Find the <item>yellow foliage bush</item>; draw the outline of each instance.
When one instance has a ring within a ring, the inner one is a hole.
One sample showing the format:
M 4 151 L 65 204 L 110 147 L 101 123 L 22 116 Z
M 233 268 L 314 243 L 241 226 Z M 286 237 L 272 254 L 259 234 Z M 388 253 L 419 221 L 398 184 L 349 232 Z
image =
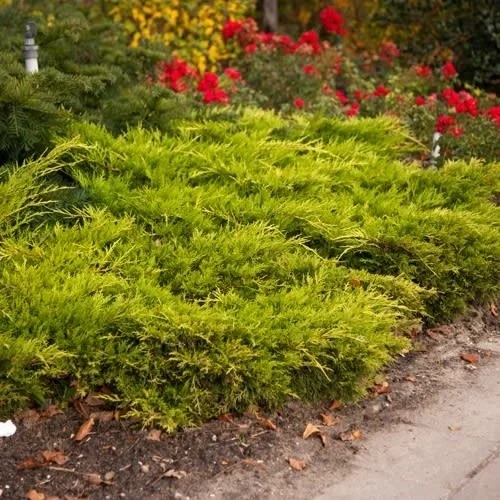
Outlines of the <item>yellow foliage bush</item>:
M 238 19 L 252 11 L 256 0 L 213 0 L 209 2 L 197 0 L 115 0 L 110 2 L 109 14 L 115 22 L 122 23 L 131 36 L 131 47 L 138 46 L 142 41 L 161 42 L 171 48 L 173 53 L 179 57 L 189 61 L 201 71 L 214 70 L 220 62 L 226 59 L 231 55 L 225 45 L 222 35 L 222 28 L 225 21 L 229 19 Z

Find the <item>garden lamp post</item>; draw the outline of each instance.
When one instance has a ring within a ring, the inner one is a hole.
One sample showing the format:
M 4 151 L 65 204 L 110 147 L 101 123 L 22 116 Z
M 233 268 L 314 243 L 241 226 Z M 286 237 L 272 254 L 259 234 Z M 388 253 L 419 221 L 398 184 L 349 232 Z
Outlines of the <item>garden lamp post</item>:
M 26 71 L 31 74 L 38 72 L 38 47 L 35 43 L 36 28 L 36 24 L 33 22 L 28 22 L 25 27 L 24 48 L 24 54 Z

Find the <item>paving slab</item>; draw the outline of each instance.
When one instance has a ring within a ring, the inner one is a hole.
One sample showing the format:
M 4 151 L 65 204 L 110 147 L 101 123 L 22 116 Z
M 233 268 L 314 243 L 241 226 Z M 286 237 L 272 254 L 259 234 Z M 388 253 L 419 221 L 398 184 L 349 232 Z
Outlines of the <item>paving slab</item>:
M 361 452 L 356 456 L 348 473 L 338 478 L 332 472 L 332 484 L 319 495 L 316 500 L 467 500 L 500 500 L 500 360 L 492 359 L 470 376 L 470 384 L 462 385 L 441 392 L 431 405 L 409 413 L 405 423 L 396 425 L 369 436 Z

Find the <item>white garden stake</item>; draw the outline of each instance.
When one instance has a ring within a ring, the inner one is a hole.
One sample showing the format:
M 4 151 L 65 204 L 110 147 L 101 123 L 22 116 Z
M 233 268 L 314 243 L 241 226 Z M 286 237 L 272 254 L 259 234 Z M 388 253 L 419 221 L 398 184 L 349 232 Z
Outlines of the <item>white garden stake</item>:
M 440 147 L 438 143 L 441 136 L 440 132 L 435 132 L 433 135 L 433 139 L 431 151 L 431 157 L 430 164 L 432 169 L 436 169 L 436 165 L 437 161 L 440 156 Z
M 38 46 L 35 44 L 36 26 L 34 22 L 28 22 L 25 28 L 24 51 L 25 65 L 27 73 L 33 74 L 38 72 Z

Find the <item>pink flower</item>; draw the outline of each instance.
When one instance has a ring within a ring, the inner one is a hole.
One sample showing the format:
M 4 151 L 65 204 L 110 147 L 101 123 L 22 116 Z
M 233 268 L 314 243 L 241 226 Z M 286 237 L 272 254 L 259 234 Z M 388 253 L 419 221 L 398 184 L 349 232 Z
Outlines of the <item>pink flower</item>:
M 444 65 L 441 70 L 442 74 L 445 79 L 450 79 L 456 76 L 457 72 L 452 62 L 448 60 Z
M 415 99 L 415 103 L 417 106 L 421 106 L 425 105 L 426 101 L 424 97 L 420 96 L 417 96 Z
M 335 93 L 336 96 L 339 101 L 344 105 L 348 103 L 349 101 L 347 97 L 342 90 L 337 90 Z
M 226 68 L 224 72 L 229 78 L 236 81 L 241 79 L 241 73 L 233 68 L 229 67 L 230 68 Z
M 330 6 L 323 9 L 320 13 L 320 20 L 322 25 L 326 32 L 331 33 L 335 33 L 342 36 L 348 33 L 342 26 L 345 22 L 343 16 L 331 6 Z
M 294 103 L 297 108 L 299 108 L 299 109 L 304 107 L 304 100 L 300 98 L 296 98 L 298 99 L 295 99 Z

